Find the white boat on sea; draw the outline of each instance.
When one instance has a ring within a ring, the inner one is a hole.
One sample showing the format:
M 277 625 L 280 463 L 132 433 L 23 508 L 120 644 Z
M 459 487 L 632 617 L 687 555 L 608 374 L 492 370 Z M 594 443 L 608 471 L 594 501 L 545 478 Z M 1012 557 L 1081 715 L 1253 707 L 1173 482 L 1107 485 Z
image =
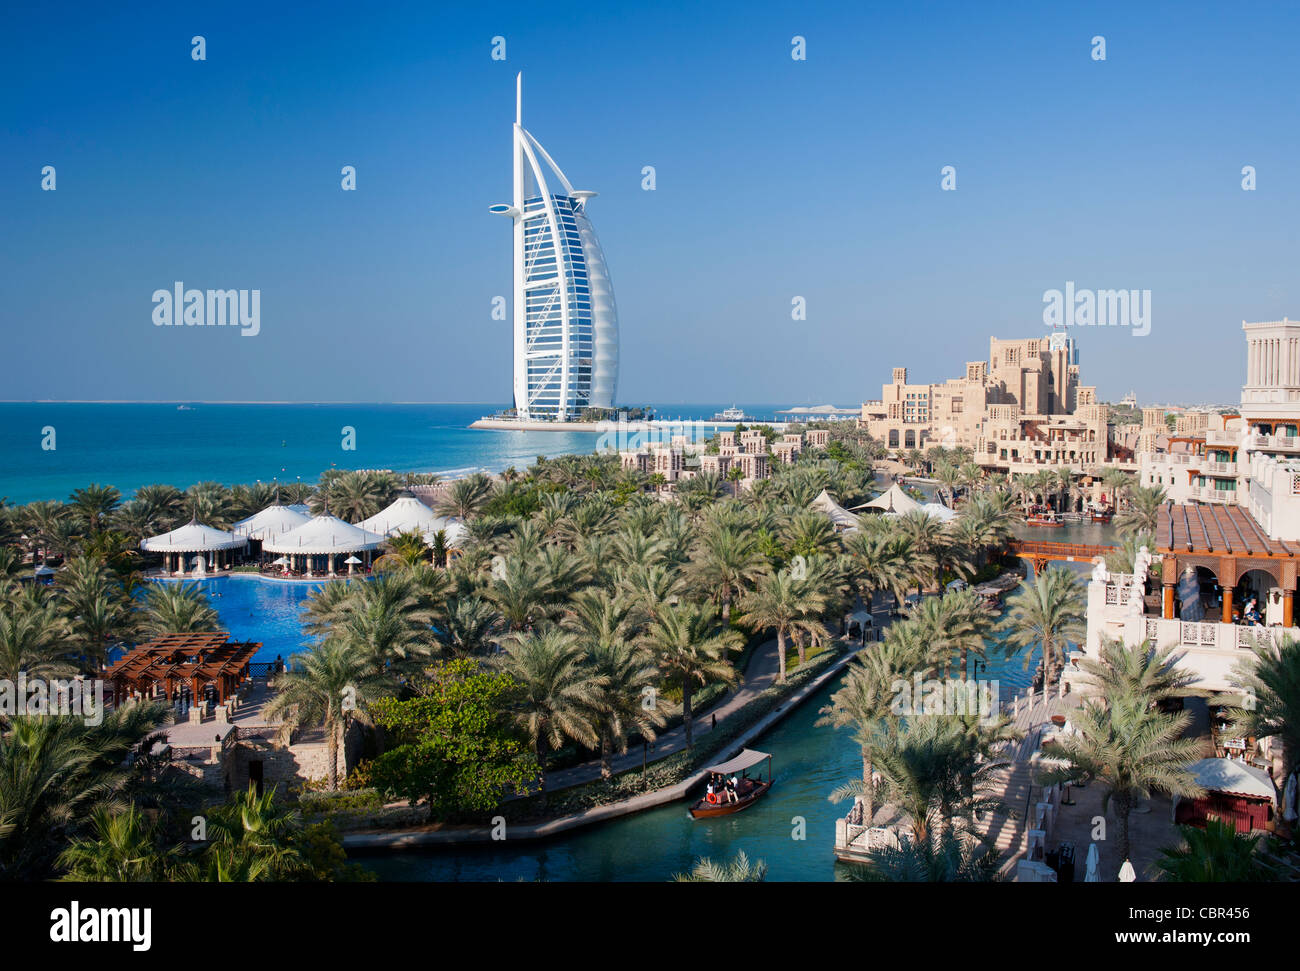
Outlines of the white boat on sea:
M 741 409 L 734 406 L 714 414 L 712 421 L 752 421 L 757 420 L 747 414 Z

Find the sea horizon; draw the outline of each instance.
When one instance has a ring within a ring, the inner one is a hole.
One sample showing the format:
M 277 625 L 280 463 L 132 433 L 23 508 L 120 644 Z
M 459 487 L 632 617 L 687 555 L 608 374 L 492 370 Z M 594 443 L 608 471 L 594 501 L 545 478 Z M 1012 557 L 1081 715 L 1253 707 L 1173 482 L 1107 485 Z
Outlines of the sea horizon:
M 263 482 L 314 482 L 328 469 L 382 468 L 402 472 L 453 474 L 482 469 L 491 472 L 530 465 L 540 456 L 592 453 L 603 432 L 470 429 L 470 422 L 509 406 L 495 403 L 254 402 L 189 401 L 66 401 L 0 402 L 0 451 L 7 459 L 0 471 L 0 497 L 12 504 L 66 499 L 73 490 L 94 483 L 116 486 L 126 498 L 143 485 L 165 482 L 183 489 L 201 480 L 229 484 Z M 664 420 L 702 420 L 734 404 L 726 403 L 669 403 L 652 405 Z M 791 405 L 733 403 L 758 419 L 773 420 L 777 410 Z M 344 429 L 353 429 L 350 443 Z

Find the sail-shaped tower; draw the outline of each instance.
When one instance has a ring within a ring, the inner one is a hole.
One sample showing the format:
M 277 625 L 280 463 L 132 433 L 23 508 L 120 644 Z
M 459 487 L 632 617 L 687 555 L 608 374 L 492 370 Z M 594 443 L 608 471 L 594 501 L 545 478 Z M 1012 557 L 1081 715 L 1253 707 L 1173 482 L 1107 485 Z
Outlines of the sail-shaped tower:
M 513 202 L 490 207 L 492 212 L 509 216 L 513 224 L 513 330 L 514 404 L 520 418 L 561 420 L 574 419 L 586 407 L 612 408 L 615 400 L 618 368 L 618 318 L 608 267 L 586 209 L 595 192 L 575 189 L 541 144 L 522 125 L 522 75 L 516 78 L 516 115 L 513 130 Z

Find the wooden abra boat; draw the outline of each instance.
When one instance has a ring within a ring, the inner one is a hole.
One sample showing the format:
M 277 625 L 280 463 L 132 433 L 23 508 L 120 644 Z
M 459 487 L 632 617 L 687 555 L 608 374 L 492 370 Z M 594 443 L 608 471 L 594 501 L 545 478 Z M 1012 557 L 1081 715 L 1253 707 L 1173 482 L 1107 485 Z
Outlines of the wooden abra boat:
M 693 819 L 708 818 L 733 814 L 749 807 L 769 791 L 772 785 L 771 755 L 745 748 L 739 755 L 729 761 L 706 768 L 712 790 L 690 807 L 689 812 Z M 767 779 L 747 777 L 746 770 L 767 761 Z M 737 779 L 733 790 L 729 788 L 728 783 L 733 776 Z
M 1028 526 L 1045 527 L 1063 527 L 1064 523 L 1056 517 L 1054 513 L 1050 511 L 1032 513 L 1028 516 L 1026 521 Z

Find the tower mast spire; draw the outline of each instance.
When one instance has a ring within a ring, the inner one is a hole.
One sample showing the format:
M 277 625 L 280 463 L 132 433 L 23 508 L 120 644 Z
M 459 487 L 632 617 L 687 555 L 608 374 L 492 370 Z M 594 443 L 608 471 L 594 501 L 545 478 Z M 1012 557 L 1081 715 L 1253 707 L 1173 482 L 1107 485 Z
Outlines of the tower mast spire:
M 518 72 L 516 80 L 516 125 L 522 125 L 522 72 Z

